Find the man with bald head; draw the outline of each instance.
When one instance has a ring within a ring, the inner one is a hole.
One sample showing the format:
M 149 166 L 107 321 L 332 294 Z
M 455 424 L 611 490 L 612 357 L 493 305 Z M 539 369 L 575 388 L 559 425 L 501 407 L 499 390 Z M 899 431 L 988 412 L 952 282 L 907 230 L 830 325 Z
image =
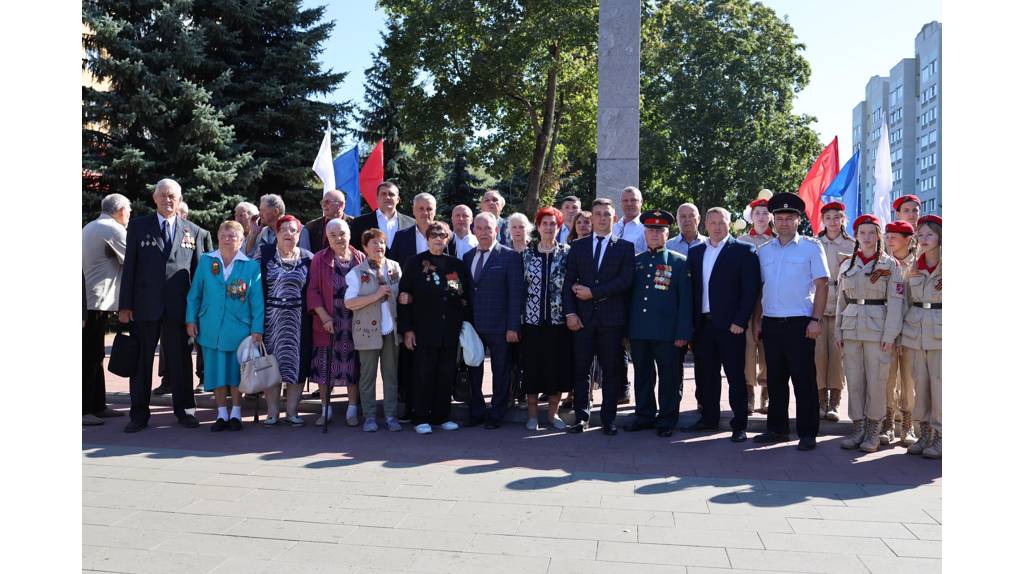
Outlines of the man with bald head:
M 691 248 L 703 243 L 707 240 L 707 237 L 700 234 L 698 230 L 699 224 L 701 219 L 696 205 L 692 203 L 683 203 L 677 208 L 676 219 L 680 232 L 677 236 L 669 240 L 666 244 L 666 249 L 675 251 L 687 257 Z
M 622 211 L 622 217 L 614 224 L 612 233 L 616 238 L 630 241 L 634 247 L 635 255 L 645 252 L 647 248 L 644 232 L 644 227 L 640 222 L 639 216 L 642 210 L 642 194 L 638 188 L 630 186 L 623 189 L 620 195 L 620 203 Z
M 341 218 L 351 226 L 354 218 L 345 214 L 346 198 L 343 193 L 336 189 L 325 192 L 321 200 L 322 216 L 305 223 L 300 233 L 299 246 L 315 253 L 319 251 L 328 244 L 326 240 L 326 223 L 333 219 Z M 359 242 L 354 237 L 353 245 Z
M 478 246 L 478 240 L 473 233 L 473 214 L 471 208 L 463 204 L 453 207 L 451 216 L 453 236 L 451 242 L 455 244 L 455 256 L 460 259 L 468 252 Z

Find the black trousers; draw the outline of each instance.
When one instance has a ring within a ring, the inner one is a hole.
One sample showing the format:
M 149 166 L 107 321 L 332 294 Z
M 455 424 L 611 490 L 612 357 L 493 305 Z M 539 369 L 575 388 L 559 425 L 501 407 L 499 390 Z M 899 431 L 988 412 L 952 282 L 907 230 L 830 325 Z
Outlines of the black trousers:
M 503 418 L 506 412 L 509 400 L 509 378 L 508 359 L 510 346 L 506 339 L 506 333 L 494 334 L 478 333 L 486 348 L 490 350 L 491 356 L 492 384 L 492 396 L 490 409 L 487 408 L 482 391 L 482 384 L 484 369 L 482 364 L 477 367 L 468 367 L 471 396 L 469 406 L 471 418 L 485 417 L 489 420 L 500 422 Z
M 105 326 L 111 313 L 103 311 L 88 311 L 82 337 L 82 358 L 83 362 L 82 381 L 82 415 L 103 412 L 106 408 L 105 397 L 105 377 L 103 365 L 105 354 Z
M 774 318 L 764 317 L 762 323 L 762 339 L 764 344 L 769 400 L 767 427 L 769 432 L 789 434 L 788 417 L 789 395 L 788 381 L 792 379 L 796 403 L 797 433 L 799 437 L 814 437 L 818 434 L 819 423 L 818 412 L 819 408 L 814 354 L 816 341 L 805 336 L 806 327 L 810 321 L 809 317 Z
M 744 372 L 745 360 L 746 338 L 745 334 L 732 334 L 729 330 L 715 327 L 710 317 L 705 315 L 698 319 L 700 326 L 695 337 L 694 351 L 695 363 L 699 364 L 697 384 L 702 402 L 701 421 L 706 425 L 718 427 L 720 418 L 721 372 L 724 368 L 728 384 L 728 400 L 733 415 L 729 426 L 735 431 L 745 431 L 747 426 L 747 391 Z
M 158 340 L 162 340 L 166 356 L 166 379 L 172 390 L 174 414 L 180 418 L 187 414 L 185 409 L 195 409 L 195 400 L 190 376 L 186 379 L 185 363 L 190 363 L 187 356 L 187 337 L 184 322 L 160 321 L 133 321 L 134 335 L 139 337 L 140 345 L 139 365 L 135 375 L 130 378 L 131 420 L 139 424 L 147 424 L 150 416 L 150 399 L 152 384 L 154 353 Z
M 399 345 L 397 375 L 398 394 L 400 401 L 404 404 L 407 411 L 411 411 L 415 409 L 415 402 L 413 398 L 413 388 L 416 383 L 415 351 L 410 351 L 403 343 Z M 403 334 L 396 334 L 401 339 Z
M 617 403 L 621 395 L 625 377 L 623 356 L 623 327 L 585 327 L 573 333 L 573 340 L 575 363 L 574 408 L 577 421 L 589 421 L 590 413 L 589 387 L 590 383 L 589 373 L 592 359 L 596 353 L 602 372 L 602 394 L 601 417 L 602 425 L 609 425 L 614 422 L 617 411 Z
M 437 347 L 418 345 L 414 349 L 415 365 L 414 363 L 416 381 L 412 391 L 413 411 L 412 423 L 416 425 L 426 423 L 433 425 L 439 425 L 451 420 L 451 405 L 452 389 L 456 372 L 457 346 Z
M 681 363 L 679 357 L 681 350 L 673 345 L 673 341 L 661 341 L 637 339 L 630 339 L 630 345 L 634 367 L 634 391 L 636 399 L 636 422 L 647 423 L 654 423 L 657 428 L 671 430 L 677 426 L 679 417 L 680 393 L 680 385 L 675 384 L 680 378 Z M 655 401 L 655 380 L 657 380 L 657 401 Z M 654 370 L 657 366 L 657 376 Z
M 191 352 L 194 348 L 196 354 L 195 369 L 195 373 L 201 385 L 204 380 L 204 365 L 202 351 L 202 347 L 197 344 L 195 345 L 187 345 L 185 350 L 184 357 L 185 362 L 183 366 L 186 377 L 192 370 L 193 365 L 192 363 Z M 162 378 L 166 376 L 165 354 L 161 341 L 158 362 L 158 375 Z

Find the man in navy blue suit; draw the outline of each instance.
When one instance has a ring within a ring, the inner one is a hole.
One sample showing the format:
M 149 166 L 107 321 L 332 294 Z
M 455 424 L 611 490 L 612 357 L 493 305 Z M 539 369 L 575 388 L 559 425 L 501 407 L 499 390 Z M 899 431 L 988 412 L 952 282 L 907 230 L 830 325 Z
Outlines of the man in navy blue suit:
M 755 307 L 761 281 L 759 263 L 753 245 L 735 241 L 729 234 L 730 213 L 723 208 L 715 207 L 708 210 L 705 221 L 709 236 L 707 241 L 690 249 L 688 259 L 693 289 L 695 328 L 694 354 L 699 378 L 697 382 L 703 406 L 700 421 L 683 429 L 687 431 L 718 430 L 720 414 L 721 372 L 724 367 L 729 388 L 729 402 L 733 415 L 730 423 L 732 430 L 731 441 L 738 442 L 746 441 L 747 411 L 747 389 L 744 375 L 746 340 L 744 333 Z
M 618 433 L 614 422 L 625 376 L 623 358 L 629 294 L 633 282 L 634 246 L 629 241 L 616 239 L 611 232 L 615 210 L 611 199 L 597 198 L 592 205 L 593 235 L 573 241 L 567 258 L 563 297 L 567 326 L 573 333 L 575 360 L 574 402 L 576 423 L 567 430 L 572 433 L 582 433 L 589 425 L 590 414 L 589 393 L 589 370 L 595 351 L 603 372 L 601 419 L 603 433 L 610 436 Z
M 497 220 L 492 213 L 484 212 L 477 215 L 473 223 L 473 232 L 479 245 L 465 254 L 463 258 L 472 278 L 471 298 L 473 310 L 473 324 L 483 343 L 490 350 L 493 388 L 490 409 L 486 408 L 482 390 L 483 365 L 469 368 L 471 394 L 469 419 L 463 426 L 474 426 L 484 423 L 487 429 L 499 428 L 508 404 L 508 362 L 509 343 L 518 343 L 524 294 L 523 260 L 519 253 L 497 242 L 498 227 Z

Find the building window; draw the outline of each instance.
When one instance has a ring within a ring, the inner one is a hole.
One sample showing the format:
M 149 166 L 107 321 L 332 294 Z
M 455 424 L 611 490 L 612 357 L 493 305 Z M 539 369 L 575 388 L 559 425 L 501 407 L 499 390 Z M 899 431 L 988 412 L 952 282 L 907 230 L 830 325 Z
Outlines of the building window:
M 937 140 L 937 131 L 932 131 L 927 134 L 922 135 L 918 139 L 918 143 L 921 152 L 927 151 L 928 147 L 935 144 Z
M 901 161 L 903 157 L 903 148 L 895 148 L 891 153 L 891 161 L 895 163 Z
M 901 182 L 902 178 L 902 169 L 895 169 L 894 167 L 893 174 L 894 183 Z
M 937 61 L 933 60 L 921 68 L 921 81 L 924 82 L 930 80 L 937 72 Z
M 897 123 L 901 121 L 903 117 L 903 108 L 901 107 L 890 113 L 890 123 Z
M 859 124 L 854 126 L 853 131 L 853 137 L 854 141 L 859 141 L 861 137 L 861 127 Z
M 919 171 L 921 171 L 935 167 L 937 163 L 937 154 L 934 152 L 930 154 L 922 157 L 918 159 L 918 167 Z
M 902 99 L 903 95 L 903 86 L 901 85 L 890 91 L 889 100 L 889 104 L 891 108 L 899 104 Z
M 937 97 L 938 89 L 938 85 L 933 85 L 923 91 L 921 97 L 921 103 L 925 104 L 930 102 Z
M 903 131 L 901 127 L 890 132 L 890 143 L 895 144 L 901 141 L 903 137 Z
M 922 128 L 927 126 L 933 123 L 937 120 L 937 108 L 933 107 L 925 112 L 920 116 L 920 123 Z

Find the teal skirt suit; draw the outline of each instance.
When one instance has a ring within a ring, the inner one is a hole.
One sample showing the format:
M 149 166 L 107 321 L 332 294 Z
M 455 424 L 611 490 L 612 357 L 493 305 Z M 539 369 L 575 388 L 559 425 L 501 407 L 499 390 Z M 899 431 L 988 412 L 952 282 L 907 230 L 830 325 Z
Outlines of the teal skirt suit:
M 254 333 L 264 333 L 264 299 L 259 261 L 250 260 L 240 251 L 235 257 L 230 276 L 225 277 L 225 268 L 218 251 L 203 254 L 200 258 L 187 299 L 186 322 L 198 324 L 196 341 L 202 348 L 204 360 L 204 391 L 212 391 L 216 388 L 238 386 L 240 379 L 240 366 L 235 352 L 243 339 Z

